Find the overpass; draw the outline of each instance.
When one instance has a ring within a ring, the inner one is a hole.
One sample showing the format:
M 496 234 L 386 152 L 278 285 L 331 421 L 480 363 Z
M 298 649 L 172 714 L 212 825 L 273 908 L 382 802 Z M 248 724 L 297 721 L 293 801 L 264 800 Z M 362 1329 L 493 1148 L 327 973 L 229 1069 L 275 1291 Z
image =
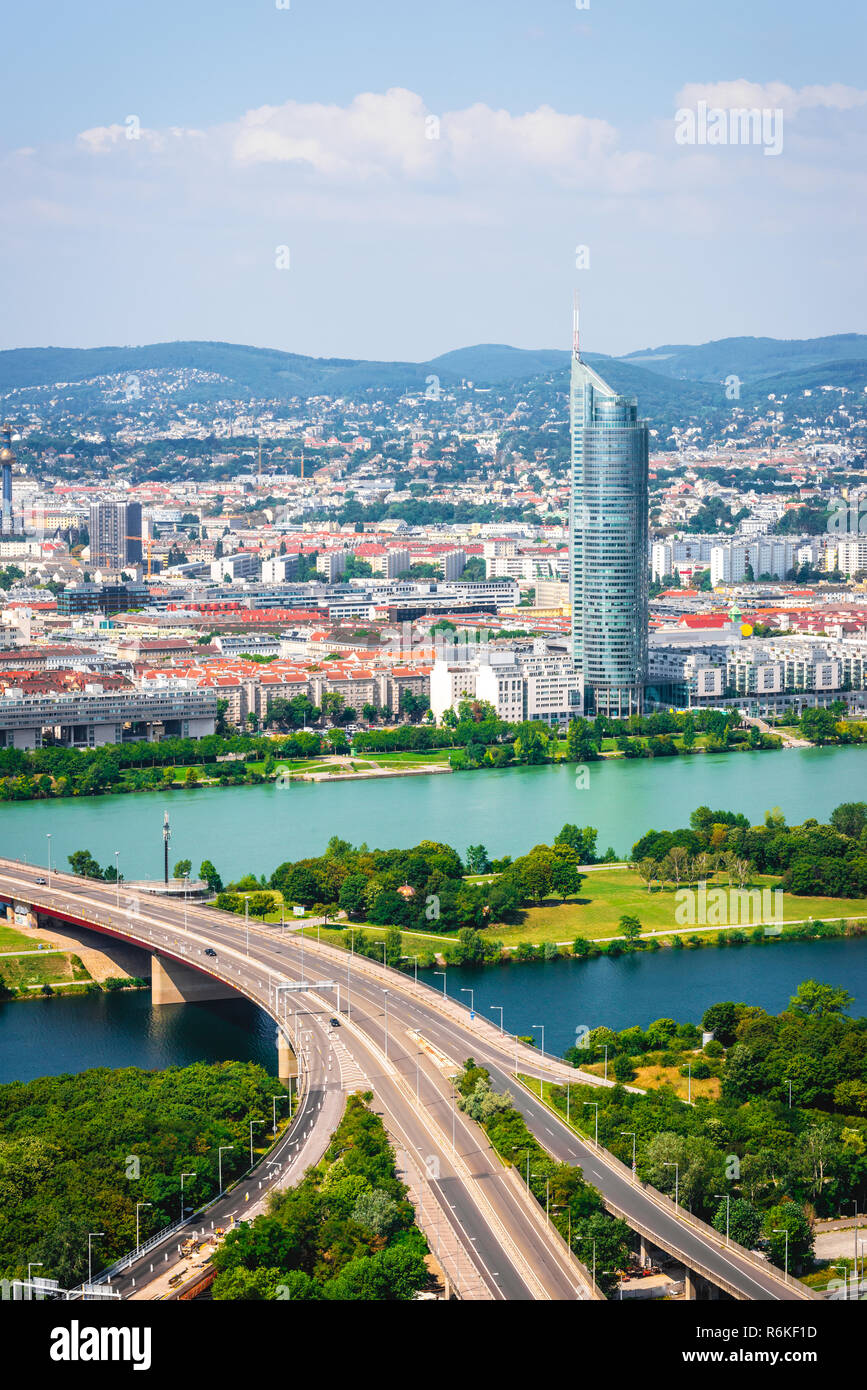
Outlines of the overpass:
M 200 1230 L 261 1211 L 270 1188 L 295 1181 L 324 1153 L 348 1092 L 369 1088 L 404 1165 L 403 1177 L 414 1194 L 419 1217 L 451 1283 L 461 1296 L 497 1300 L 583 1299 L 602 1296 L 512 1168 L 504 1168 L 479 1129 L 456 1108 L 451 1078 L 468 1055 L 489 1069 L 495 1088 L 509 1091 L 542 1147 L 562 1162 L 578 1165 L 609 1206 L 648 1242 L 674 1256 L 710 1286 L 740 1300 L 784 1301 L 814 1298 L 811 1290 L 725 1238 L 634 1176 L 611 1153 L 583 1139 L 515 1078 L 519 1071 L 554 1081 L 605 1083 L 525 1045 L 414 978 L 339 948 L 261 927 L 205 906 L 141 896 L 115 885 L 52 872 L 48 883 L 40 869 L 0 858 L 0 898 L 34 912 L 119 937 L 154 954 L 157 978 L 167 973 L 182 998 L 188 989 L 229 986 L 269 1012 L 279 1030 L 281 1075 L 291 1073 L 290 1041 L 294 1045 L 305 1084 L 303 1107 L 270 1165 L 270 1179 L 258 1168 L 210 1208 Z M 125 1296 L 140 1296 L 177 1250 L 177 1233 L 169 1233 L 163 1245 L 129 1260 L 115 1281 Z

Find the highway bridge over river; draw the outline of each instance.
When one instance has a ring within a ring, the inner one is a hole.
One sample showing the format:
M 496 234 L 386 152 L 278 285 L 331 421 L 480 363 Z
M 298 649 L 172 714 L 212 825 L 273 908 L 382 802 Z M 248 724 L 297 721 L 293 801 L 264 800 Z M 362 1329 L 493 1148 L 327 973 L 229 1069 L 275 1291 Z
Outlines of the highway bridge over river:
M 540 1144 L 559 1161 L 579 1166 L 613 1213 L 623 1217 L 645 1242 L 684 1264 L 688 1296 L 715 1296 L 718 1291 L 740 1300 L 789 1301 L 816 1297 L 804 1285 L 726 1239 L 636 1177 L 614 1155 L 579 1136 L 515 1078 L 518 1071 L 551 1080 L 601 1082 L 525 1045 L 413 977 L 330 945 L 260 926 L 207 906 L 130 892 L 127 888 L 0 859 L 0 911 L 48 926 L 52 919 L 105 933 L 152 953 L 154 1002 L 211 997 L 229 987 L 270 1013 L 278 1032 L 281 1079 L 288 1079 L 297 1064 L 303 1088 L 292 1124 L 270 1155 L 208 1208 L 120 1262 L 106 1275 L 123 1298 L 163 1297 L 168 1271 L 181 1267 L 178 1244 L 192 1231 L 203 1234 L 261 1212 L 270 1189 L 295 1182 L 324 1154 L 350 1092 L 370 1089 L 398 1153 L 398 1166 L 416 1204 L 419 1220 L 455 1292 L 463 1298 L 497 1300 L 584 1300 L 602 1297 L 587 1270 L 570 1251 L 514 1169 L 503 1166 L 479 1128 L 456 1108 L 452 1078 L 468 1055 L 489 1069 L 495 1090 L 508 1090 Z

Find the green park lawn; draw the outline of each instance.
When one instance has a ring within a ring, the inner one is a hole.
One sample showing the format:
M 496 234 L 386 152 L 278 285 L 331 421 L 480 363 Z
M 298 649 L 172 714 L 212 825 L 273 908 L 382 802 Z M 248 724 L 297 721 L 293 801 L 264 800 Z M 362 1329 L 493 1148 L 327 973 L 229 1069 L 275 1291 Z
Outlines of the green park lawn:
M 702 928 L 689 925 L 679 926 L 675 919 L 676 899 L 674 889 L 648 891 L 639 876 L 630 869 L 611 869 L 585 874 L 578 898 L 562 903 L 553 899 L 525 910 L 519 924 L 493 924 L 487 932 L 509 946 L 524 941 L 538 944 L 547 941 L 570 942 L 579 935 L 591 940 L 619 935 L 618 919 L 625 914 L 636 915 L 641 922 L 644 932 L 680 930 L 684 935 L 700 934 Z M 787 894 L 783 896 L 783 921 L 803 921 L 810 917 L 835 921 L 845 917 L 867 916 L 867 900 L 818 897 L 804 897 Z M 771 876 L 756 876 L 751 888 L 772 887 L 776 880 Z M 710 886 L 727 886 L 719 881 Z
M 678 932 L 685 938 L 696 936 L 712 941 L 718 937 L 718 931 L 687 923 L 679 924 L 675 918 L 677 902 L 674 888 L 648 892 L 646 886 L 634 870 L 611 867 L 585 874 L 578 898 L 564 902 L 552 899 L 524 910 L 518 924 L 492 923 L 484 934 L 513 948 L 523 941 L 538 945 L 546 942 L 571 943 L 578 935 L 590 941 L 620 936 L 619 919 L 626 914 L 638 917 L 645 936 L 658 932 Z M 867 918 L 867 900 L 783 895 L 783 922 L 789 924 L 814 919 L 836 922 L 845 918 Z M 415 951 L 440 953 L 458 934 L 402 931 L 404 953 L 411 956 Z M 321 940 L 349 947 L 349 938 L 342 925 L 319 928 Z M 355 923 L 368 939 L 383 940 L 388 927 Z M 278 907 L 264 918 L 267 925 L 279 925 L 281 918 L 281 894 L 271 889 Z M 772 888 L 776 880 L 773 876 L 756 876 L 749 886 L 753 889 Z M 302 921 L 294 918 L 288 905 L 285 918 L 297 931 Z M 315 939 L 317 928 L 311 922 L 304 934 Z M 727 883 L 711 879 L 708 886 L 727 888 Z M 753 924 L 730 923 L 748 932 Z M 468 881 L 479 882 L 491 876 L 474 876 Z

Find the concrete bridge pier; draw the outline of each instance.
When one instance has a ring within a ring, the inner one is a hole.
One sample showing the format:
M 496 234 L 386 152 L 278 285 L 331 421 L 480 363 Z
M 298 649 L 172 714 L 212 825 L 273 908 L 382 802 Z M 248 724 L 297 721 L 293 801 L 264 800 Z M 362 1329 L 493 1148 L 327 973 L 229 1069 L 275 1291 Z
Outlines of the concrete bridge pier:
M 277 1030 L 278 1079 L 284 1082 L 290 1082 L 298 1076 L 298 1065 L 296 1056 L 280 1029 Z
M 688 1267 L 685 1267 L 684 1276 L 684 1300 L 714 1301 L 721 1297 L 720 1291 L 717 1286 L 697 1274 Z
M 178 961 L 153 955 L 151 970 L 151 990 L 153 1006 L 189 1002 L 235 998 L 239 997 L 238 992 L 219 981 Z

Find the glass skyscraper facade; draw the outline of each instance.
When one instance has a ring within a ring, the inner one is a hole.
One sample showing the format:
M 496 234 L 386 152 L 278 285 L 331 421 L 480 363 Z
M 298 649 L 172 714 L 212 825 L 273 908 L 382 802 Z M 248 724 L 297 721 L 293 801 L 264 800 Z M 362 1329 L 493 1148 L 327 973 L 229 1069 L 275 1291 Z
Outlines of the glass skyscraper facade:
M 574 662 L 584 681 L 585 714 L 620 718 L 642 711 L 647 664 L 648 594 L 648 428 L 637 416 L 637 401 L 619 395 L 579 357 L 576 335 L 571 367 L 570 412 L 571 431 L 570 578 Z

